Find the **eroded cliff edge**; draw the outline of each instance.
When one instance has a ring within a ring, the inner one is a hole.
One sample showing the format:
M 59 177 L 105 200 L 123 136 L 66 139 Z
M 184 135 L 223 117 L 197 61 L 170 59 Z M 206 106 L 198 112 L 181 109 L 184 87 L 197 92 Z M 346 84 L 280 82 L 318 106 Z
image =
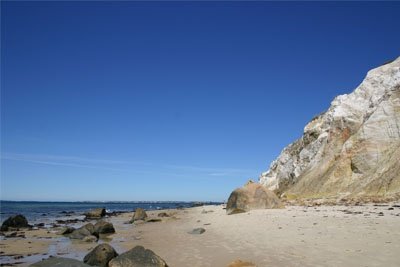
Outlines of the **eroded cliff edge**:
M 311 120 L 305 127 L 303 136 L 299 139 L 285 148 L 274 162 L 270 166 L 269 170 L 261 174 L 259 182 L 283 197 L 290 198 L 356 198 L 361 197 L 400 198 L 400 57 L 392 62 L 369 71 L 365 79 L 352 93 L 336 97 L 327 111 Z

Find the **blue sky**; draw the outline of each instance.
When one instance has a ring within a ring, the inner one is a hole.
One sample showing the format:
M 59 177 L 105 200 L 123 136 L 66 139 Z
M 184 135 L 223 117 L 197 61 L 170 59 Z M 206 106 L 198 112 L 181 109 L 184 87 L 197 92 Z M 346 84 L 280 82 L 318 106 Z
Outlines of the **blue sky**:
M 226 200 L 233 189 L 242 185 L 249 178 L 257 178 L 286 145 L 300 137 L 304 126 L 312 117 L 327 109 L 336 95 L 351 92 L 362 80 L 368 70 L 400 55 L 400 3 L 340 2 L 77 2 L 2 2 L 1 10 L 1 199 L 22 200 Z

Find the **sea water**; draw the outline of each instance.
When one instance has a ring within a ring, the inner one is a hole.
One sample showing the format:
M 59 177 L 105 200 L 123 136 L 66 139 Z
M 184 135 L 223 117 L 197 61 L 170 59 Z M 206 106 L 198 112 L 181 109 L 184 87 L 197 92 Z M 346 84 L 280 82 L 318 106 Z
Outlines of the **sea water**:
M 66 215 L 69 219 L 82 217 L 85 212 L 95 208 L 105 208 L 107 212 L 132 212 L 137 208 L 142 208 L 146 210 L 169 209 L 193 207 L 193 202 L 112 202 L 46 202 L 24 201 L 0 201 L 0 224 L 10 216 L 18 214 L 21 214 L 25 216 L 30 224 L 45 222 L 43 223 L 50 222 L 49 223 L 58 219 L 66 219 Z M 214 203 L 206 203 L 210 205 Z

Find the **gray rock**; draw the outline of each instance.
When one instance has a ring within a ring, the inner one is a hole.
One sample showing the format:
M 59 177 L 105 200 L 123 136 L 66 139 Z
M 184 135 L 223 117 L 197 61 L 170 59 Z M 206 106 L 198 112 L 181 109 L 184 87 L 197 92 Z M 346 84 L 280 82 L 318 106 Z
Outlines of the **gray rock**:
M 132 249 L 120 255 L 113 259 L 109 263 L 109 267 L 168 267 L 167 263 L 163 259 L 157 255 L 152 251 L 141 246 L 137 246 Z
M 106 211 L 105 208 L 98 208 L 91 210 L 85 213 L 86 217 L 90 219 L 102 218 L 103 217 L 106 215 Z
M 79 228 L 74 230 L 73 232 L 68 235 L 71 239 L 82 239 L 88 236 L 89 236 L 93 235 L 98 236 L 98 233 L 95 232 L 94 225 L 90 223 L 87 224 Z
M 203 234 L 206 230 L 203 228 L 196 228 L 191 231 L 187 233 L 191 234 L 197 234 L 195 235 Z
M 34 267 L 90 267 L 90 265 L 85 264 L 75 259 L 66 258 L 58 257 L 50 257 L 50 258 L 37 262 L 29 266 Z
M 83 261 L 87 264 L 93 266 L 107 267 L 110 260 L 118 256 L 117 252 L 108 244 L 101 244 L 97 246 L 90 252 L 85 256 Z
M 4 221 L 1 227 L 1 231 L 8 231 L 10 227 L 11 228 L 30 228 L 31 226 L 29 225 L 27 220 L 23 215 L 19 214 L 18 215 L 12 216 L 11 215 L 8 219 Z
M 244 212 L 255 209 L 262 209 L 283 208 L 283 205 L 276 195 L 265 187 L 257 183 L 250 181 L 243 187 L 235 190 L 231 193 L 227 203 L 226 209 L 227 215 L 234 214 Z
M 94 226 L 94 232 L 99 233 L 97 234 L 102 234 L 115 233 L 115 229 L 112 223 L 107 222 L 102 220 L 99 220 Z

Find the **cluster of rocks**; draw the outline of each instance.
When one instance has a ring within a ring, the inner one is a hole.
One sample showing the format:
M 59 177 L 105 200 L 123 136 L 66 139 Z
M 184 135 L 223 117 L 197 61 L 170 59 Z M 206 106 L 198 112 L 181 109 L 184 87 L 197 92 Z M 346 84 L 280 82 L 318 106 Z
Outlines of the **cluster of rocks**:
M 72 266 L 77 267 L 91 266 L 108 267 L 137 267 L 141 266 L 152 267 L 168 267 L 167 263 L 159 256 L 152 251 L 141 246 L 137 246 L 119 255 L 118 254 L 113 247 L 105 243 L 97 246 L 84 257 L 83 262 L 73 259 L 57 257 L 52 257 L 30 265 L 33 267 L 49 267 L 51 266 L 68 267 Z
M 88 242 L 96 242 L 101 234 L 108 234 L 115 233 L 115 229 L 112 223 L 104 221 L 105 220 L 98 220 L 94 225 L 91 223 L 86 224 L 81 227 L 76 229 L 68 226 L 61 229 L 58 233 L 59 234 L 64 235 L 72 239 L 77 239 Z

